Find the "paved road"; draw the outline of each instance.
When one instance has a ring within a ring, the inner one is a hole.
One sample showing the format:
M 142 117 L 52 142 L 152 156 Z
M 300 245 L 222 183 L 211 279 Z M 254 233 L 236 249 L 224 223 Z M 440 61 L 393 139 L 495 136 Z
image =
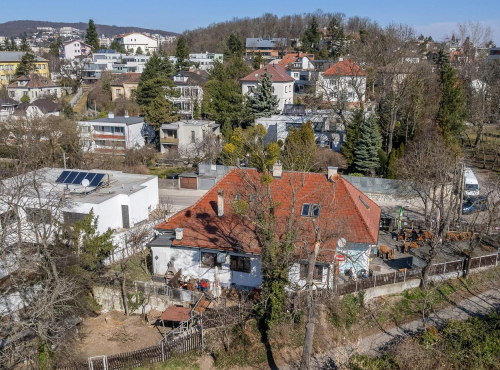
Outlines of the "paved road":
M 413 335 L 424 329 L 423 328 L 422 320 L 416 320 L 409 323 L 361 339 L 356 343 L 336 348 L 314 358 L 312 368 L 321 369 L 328 369 L 335 368 L 333 364 L 340 368 L 347 362 L 350 356 L 357 353 L 359 354 L 376 355 L 388 345 L 398 341 L 409 335 Z M 449 320 L 464 320 L 472 316 L 480 316 L 500 309 L 500 289 L 492 289 L 481 294 L 467 298 L 449 307 L 430 315 L 428 319 L 428 325 L 440 327 Z M 280 367 L 280 370 L 295 369 L 291 367 Z

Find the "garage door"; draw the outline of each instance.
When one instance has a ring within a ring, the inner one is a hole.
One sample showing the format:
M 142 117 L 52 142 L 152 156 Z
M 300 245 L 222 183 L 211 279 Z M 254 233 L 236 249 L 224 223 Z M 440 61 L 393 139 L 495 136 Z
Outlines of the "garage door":
M 208 190 L 212 188 L 215 184 L 215 178 L 199 178 L 199 189 L 202 190 Z
M 180 180 L 180 187 L 186 189 L 197 189 L 197 178 L 193 177 L 181 177 Z

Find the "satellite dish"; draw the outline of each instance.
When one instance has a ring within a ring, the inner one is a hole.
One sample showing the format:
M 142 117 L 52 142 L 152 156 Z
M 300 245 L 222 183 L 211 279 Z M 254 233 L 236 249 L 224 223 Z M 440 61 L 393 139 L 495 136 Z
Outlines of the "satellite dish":
M 81 183 L 81 185 L 85 186 L 83 187 L 88 187 L 90 183 L 88 179 L 83 179 Z

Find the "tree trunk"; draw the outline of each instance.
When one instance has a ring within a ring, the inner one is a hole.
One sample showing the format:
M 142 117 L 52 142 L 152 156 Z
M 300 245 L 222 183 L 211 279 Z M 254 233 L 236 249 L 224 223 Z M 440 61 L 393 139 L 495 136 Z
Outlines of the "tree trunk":
M 478 129 L 476 135 L 477 135 L 475 140 L 474 147 L 477 147 L 479 144 L 480 143 L 484 128 L 484 124 L 483 126 L 482 124 L 478 126 Z
M 316 234 L 316 241 L 312 252 L 309 253 L 306 285 L 308 290 L 306 299 L 307 309 L 306 331 L 302 356 L 300 364 L 300 370 L 306 370 L 310 369 L 311 356 L 313 347 L 313 343 L 316 319 L 316 311 L 314 299 L 313 279 L 316 260 L 320 250 L 320 232 L 315 220 L 313 220 Z
M 122 296 L 124 311 L 125 315 L 128 316 L 130 315 L 128 304 L 127 290 L 126 287 L 126 274 L 123 270 L 122 275 L 121 292 Z

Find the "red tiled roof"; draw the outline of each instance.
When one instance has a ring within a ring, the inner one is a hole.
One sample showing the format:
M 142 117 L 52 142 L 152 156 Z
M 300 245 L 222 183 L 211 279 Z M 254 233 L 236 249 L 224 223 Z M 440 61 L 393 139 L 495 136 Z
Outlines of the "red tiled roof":
M 346 58 L 345 60 L 338 62 L 324 72 L 325 76 L 331 75 L 332 76 L 366 76 L 366 72 L 358 65 Z
M 297 250 L 301 251 L 304 245 L 312 246 L 316 237 L 311 218 L 301 216 L 302 204 L 319 204 L 321 208 L 317 222 L 321 230 L 325 248 L 334 250 L 339 237 L 345 238 L 347 242 L 370 244 L 377 244 L 380 213 L 380 207 L 373 202 L 341 176 L 336 175 L 333 181 L 328 181 L 326 174 L 294 172 L 284 171 L 281 178 L 274 178 L 271 184 L 271 193 L 276 206 L 276 232 L 278 237 L 282 237 L 291 221 L 292 229 L 298 232 Z M 173 230 L 177 228 L 183 228 L 183 240 L 173 240 L 173 246 L 178 246 L 236 251 L 245 253 L 260 254 L 261 248 L 254 221 L 257 217 L 257 213 L 263 203 L 267 205 L 266 188 L 260 181 L 261 175 L 255 169 L 233 169 L 214 187 L 194 205 L 172 216 L 169 220 L 158 225 L 157 230 Z M 234 203 L 238 197 L 248 203 L 247 217 L 238 215 L 234 210 Z M 224 205 L 224 216 L 218 217 L 218 193 L 223 193 Z M 294 193 L 295 188 L 295 208 L 292 213 Z
M 244 82 L 246 81 L 249 82 L 257 82 L 261 77 L 266 72 L 271 75 L 272 82 L 292 82 L 295 80 L 290 76 L 288 75 L 285 69 L 280 65 L 274 64 L 269 64 L 261 68 L 244 77 L 240 80 Z
M 309 59 L 314 60 L 314 55 L 309 54 L 304 52 L 305 53 L 300 53 L 300 57 L 297 53 L 292 53 L 286 54 L 278 64 L 283 67 L 285 68 L 290 64 L 295 62 L 300 58 L 305 57 L 309 57 Z

